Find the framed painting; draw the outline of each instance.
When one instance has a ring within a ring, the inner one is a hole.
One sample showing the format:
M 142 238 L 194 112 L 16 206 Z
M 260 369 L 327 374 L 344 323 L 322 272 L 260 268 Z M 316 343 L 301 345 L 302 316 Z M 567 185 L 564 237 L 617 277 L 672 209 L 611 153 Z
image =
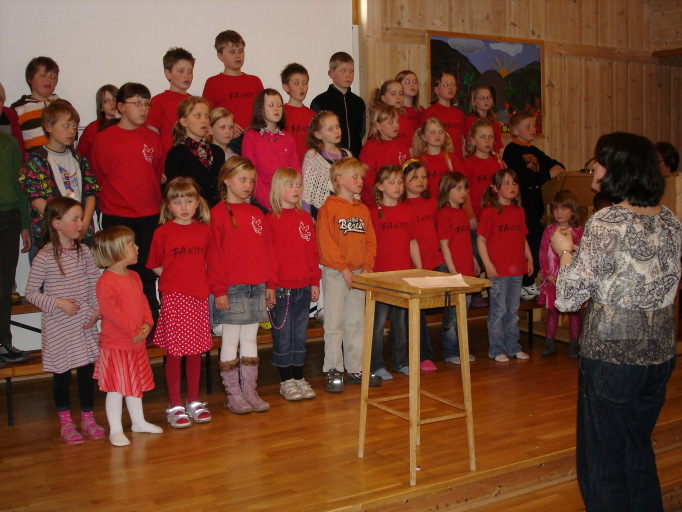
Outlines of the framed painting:
M 490 87 L 494 101 L 494 110 L 503 135 L 509 133 L 508 122 L 512 114 L 518 111 L 529 110 L 536 114 L 536 134 L 541 137 L 544 131 L 542 121 L 543 93 L 542 82 L 543 42 L 539 40 L 520 39 L 459 33 L 435 32 L 426 31 L 427 56 L 430 72 L 427 83 L 427 90 L 432 91 L 432 83 L 443 71 L 454 75 L 458 85 L 457 96 L 457 105 L 464 113 L 465 117 L 471 112 L 470 93 L 474 87 L 481 85 Z

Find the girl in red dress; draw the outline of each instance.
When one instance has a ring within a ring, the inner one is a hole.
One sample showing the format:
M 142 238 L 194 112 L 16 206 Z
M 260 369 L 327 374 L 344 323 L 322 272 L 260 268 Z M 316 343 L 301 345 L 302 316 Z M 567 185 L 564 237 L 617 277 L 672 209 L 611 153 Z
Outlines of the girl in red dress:
M 138 248 L 133 230 L 124 226 L 112 226 L 97 233 L 93 238 L 94 248 L 93 255 L 97 266 L 106 268 L 96 285 L 96 293 L 101 312 L 100 353 L 94 370 L 94 378 L 98 379 L 100 390 L 106 392 L 106 411 L 110 432 L 109 439 L 113 446 L 126 446 L 131 443 L 122 430 L 122 403 L 125 396 L 127 408 L 132 421 L 132 432 L 162 433 L 162 428 L 145 421 L 142 403 L 142 393 L 154 388 L 153 377 L 146 349 L 145 342 L 151 331 L 153 320 L 147 300 L 143 292 L 142 283 L 138 274 L 127 267 L 136 263 L 138 259 Z
M 201 360 L 201 354 L 211 349 L 213 345 L 210 328 L 208 298 L 210 291 L 207 269 L 207 258 L 210 236 L 208 204 L 201 196 L 198 185 L 190 178 L 177 177 L 168 183 L 161 209 L 160 221 L 162 225 L 155 231 L 146 266 L 154 271 L 160 278 L 161 307 L 153 343 L 167 350 L 165 369 L 170 404 L 167 413 L 167 420 L 172 428 L 185 428 L 191 426 L 190 419 L 198 424 L 211 421 L 212 417 L 205 404 L 198 401 Z M 181 363 L 185 357 L 185 369 L 187 384 L 187 403 L 183 405 L 181 397 Z

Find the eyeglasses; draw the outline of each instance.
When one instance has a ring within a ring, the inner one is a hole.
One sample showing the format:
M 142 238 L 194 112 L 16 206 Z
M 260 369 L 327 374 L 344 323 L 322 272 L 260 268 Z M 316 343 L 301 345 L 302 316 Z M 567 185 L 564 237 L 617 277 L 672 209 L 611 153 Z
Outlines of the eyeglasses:
M 590 174 L 594 173 L 594 166 L 597 162 L 595 157 L 590 158 L 579 171 L 584 173 L 588 173 Z
M 152 106 L 150 102 L 135 101 L 133 102 L 129 101 L 125 101 L 124 104 L 131 104 L 138 108 L 149 108 Z

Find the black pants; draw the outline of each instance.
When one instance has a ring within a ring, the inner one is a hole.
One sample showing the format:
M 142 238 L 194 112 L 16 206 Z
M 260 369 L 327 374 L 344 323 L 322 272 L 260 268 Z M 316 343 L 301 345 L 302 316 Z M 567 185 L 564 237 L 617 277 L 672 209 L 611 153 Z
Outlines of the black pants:
M 95 364 L 91 363 L 84 366 L 77 368 L 80 402 L 82 412 L 92 412 L 94 404 L 94 383 L 93 379 L 94 365 Z M 53 394 L 57 410 L 61 412 L 70 410 L 70 395 L 69 391 L 71 376 L 71 369 L 63 373 L 53 373 Z
M 153 318 L 156 323 L 158 317 L 159 305 L 156 289 L 156 274 L 145 266 L 148 259 L 151 244 L 154 232 L 158 224 L 159 216 L 155 215 L 146 217 L 135 218 L 127 217 L 120 217 L 104 214 L 102 215 L 102 224 L 104 228 L 119 225 L 129 227 L 135 234 L 135 243 L 139 246 L 138 263 L 129 267 L 140 276 L 143 286 L 143 292 L 148 301 Z
M 527 220 L 528 233 L 526 238 L 528 243 L 533 260 L 533 272 L 531 276 L 523 275 L 522 286 L 531 286 L 535 281 L 536 277 L 540 270 L 540 263 L 539 259 L 540 247 L 544 231 L 544 227 L 540 221 L 533 219 Z
M 18 210 L 4 211 L 0 213 L 0 342 L 4 345 L 11 345 L 12 339 L 10 327 L 11 311 L 11 294 L 15 279 L 15 274 L 18 261 L 19 251 L 19 239 L 21 231 L 21 224 L 20 215 Z

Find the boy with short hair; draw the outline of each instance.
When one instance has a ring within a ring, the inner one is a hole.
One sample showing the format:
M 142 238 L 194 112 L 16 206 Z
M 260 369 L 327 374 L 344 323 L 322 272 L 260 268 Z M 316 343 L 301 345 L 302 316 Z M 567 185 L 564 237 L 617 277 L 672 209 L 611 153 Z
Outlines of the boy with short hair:
M 372 224 L 369 210 L 355 195 L 360 193 L 367 166 L 353 157 L 343 157 L 330 166 L 330 178 L 336 195 L 330 195 L 319 210 L 317 220 L 318 243 L 322 270 L 322 284 L 325 302 L 324 338 L 325 350 L 323 371 L 327 373 L 327 392 L 343 392 L 343 370 L 347 372 L 347 383 L 360 383 L 361 379 L 364 327 L 365 295 L 364 291 L 351 288 L 353 274 L 370 272 L 373 268 L 376 254 L 376 237 Z M 370 375 L 370 386 L 379 386 L 382 381 L 381 377 Z
M 102 189 L 98 196 L 98 205 L 102 213 L 102 227 L 121 225 L 131 228 L 135 234 L 135 242 L 139 247 L 138 262 L 130 268 L 139 274 L 154 320 L 158 317 L 159 306 L 155 287 L 156 275 L 146 265 L 154 231 L 158 224 L 161 199 L 161 180 L 164 168 L 162 156 L 162 144 L 158 134 L 144 126 L 148 114 L 151 94 L 146 86 L 138 83 L 125 83 L 119 90 L 117 97 L 117 108 L 121 116 L 118 123 L 98 133 L 94 141 L 92 153 L 95 174 Z
M 4 363 L 19 363 L 28 361 L 28 354 L 13 347 L 11 330 L 10 326 L 12 301 L 11 295 L 15 280 L 15 275 L 19 254 L 19 237 L 22 241 L 22 252 L 27 252 L 31 246 L 29 231 L 30 222 L 26 197 L 20 187 L 18 177 L 23 158 L 18 141 L 12 136 L 0 131 L 0 368 L 4 367 Z M 0 101 L 0 107 L 4 102 L 4 89 Z
M 354 78 L 354 60 L 347 52 L 337 52 L 331 56 L 329 63 L 329 70 L 328 75 L 333 80 L 327 91 L 317 96 L 311 103 L 311 108 L 315 111 L 329 110 L 337 114 L 342 133 L 340 146 L 350 150 L 353 155 L 359 155 L 362 145 L 362 141 L 366 132 L 366 107 L 363 99 L 351 92 L 350 88 Z
M 246 74 L 241 71 L 245 58 L 245 43 L 240 34 L 232 30 L 226 30 L 216 36 L 214 46 L 218 58 L 224 65 L 223 72 L 208 79 L 205 84 L 202 96 L 210 103 L 212 108 L 223 107 L 234 115 L 234 138 L 228 147 L 240 154 L 242 134 L 249 127 L 254 101 L 257 94 L 264 89 L 261 81 L 257 76 Z
M 540 268 L 539 254 L 544 228 L 542 221 L 545 210 L 541 187 L 544 183 L 558 176 L 565 171 L 564 165 L 551 158 L 532 144 L 535 139 L 535 115 L 529 111 L 521 111 L 512 115 L 509 122 L 509 129 L 513 139 L 506 147 L 502 157 L 508 168 L 515 170 L 518 175 L 522 203 L 526 216 L 526 222 L 528 230 L 527 239 L 533 258 L 533 266 L 534 271 L 531 276 L 523 275 L 521 298 L 525 300 L 535 300 L 540 294 L 535 280 Z
M 315 113 L 312 109 L 306 107 L 303 103 L 308 91 L 309 74 L 305 67 L 297 63 L 289 63 L 282 71 L 280 75 L 283 90 L 289 95 L 289 100 L 284 106 L 286 121 L 285 130 L 292 134 L 296 145 L 299 158 L 299 162 L 303 162 L 304 156 L 308 149 L 306 142 L 308 127 Z
M 59 98 L 54 92 L 58 82 L 59 68 L 56 62 L 49 57 L 41 56 L 31 60 L 25 69 L 25 79 L 31 90 L 31 95 L 24 95 L 11 105 L 18 117 L 26 151 L 33 147 L 47 144 L 47 138 L 42 130 L 41 119 L 42 110 L 49 103 Z
M 72 145 L 78 130 L 79 114 L 73 106 L 64 100 L 56 100 L 48 105 L 42 110 L 41 121 L 42 127 L 47 137 L 47 144 L 33 148 L 27 152 L 25 165 L 20 169 L 19 182 L 30 203 L 31 231 L 34 246 L 29 255 L 31 261 L 37 252 L 43 233 L 43 218 L 48 199 L 56 197 L 70 197 L 80 202 L 83 207 L 83 231 L 80 238 L 94 235 L 93 217 L 96 203 L 96 194 L 100 189 L 90 167 L 88 160 L 73 150 Z
M 165 155 L 173 146 L 172 129 L 178 119 L 177 110 L 179 103 L 189 95 L 188 90 L 192 83 L 193 77 L 193 69 L 195 60 L 191 53 L 182 48 L 170 48 L 163 57 L 164 74 L 170 85 L 169 89 L 153 97 L 146 124 L 160 134 Z

